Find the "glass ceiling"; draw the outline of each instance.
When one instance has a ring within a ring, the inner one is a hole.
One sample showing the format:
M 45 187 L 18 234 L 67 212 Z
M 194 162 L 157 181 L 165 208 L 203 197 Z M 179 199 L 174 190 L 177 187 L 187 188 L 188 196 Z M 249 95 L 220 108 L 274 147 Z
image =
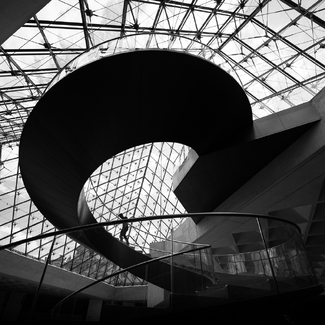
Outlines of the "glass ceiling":
M 0 169 L 0 245 L 53 230 L 53 226 L 43 218 L 31 201 L 21 180 L 18 163 L 18 150 L 21 132 L 28 115 L 57 73 L 76 57 L 96 45 L 106 42 L 107 47 L 99 46 L 100 51 L 110 49 L 110 53 L 137 48 L 165 48 L 188 52 L 210 60 L 224 69 L 238 81 L 245 91 L 250 101 L 254 120 L 308 101 L 325 86 L 325 1 L 305 0 L 194 0 L 190 1 L 126 0 L 79 0 L 53 0 L 0 46 L 0 136 L 1 146 Z M 131 217 L 149 215 L 181 213 L 186 212 L 173 193 L 171 180 L 174 170 L 186 155 L 189 149 L 181 144 L 169 143 L 152 143 L 127 150 L 112 158 L 96 170 L 85 186 L 89 205 L 98 220 L 114 220 L 120 211 Z M 56 240 L 52 257 L 53 264 L 96 278 L 117 268 L 111 263 L 82 248 L 68 237 L 60 236 Z M 147 252 L 150 242 L 169 236 L 171 228 L 178 225 L 167 221 L 154 221 L 134 225 L 131 229 L 131 245 L 137 245 L 142 251 Z M 45 259 L 51 245 L 51 238 L 16 247 L 20 252 L 41 260 Z M 119 228 L 106 229 L 118 237 Z M 138 282 L 131 278 L 125 283 Z

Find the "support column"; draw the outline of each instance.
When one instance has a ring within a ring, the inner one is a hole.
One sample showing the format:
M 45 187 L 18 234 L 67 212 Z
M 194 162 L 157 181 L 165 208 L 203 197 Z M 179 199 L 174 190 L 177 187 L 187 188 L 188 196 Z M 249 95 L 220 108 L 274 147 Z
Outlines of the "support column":
M 100 321 L 101 314 L 103 302 L 102 300 L 94 299 L 90 299 L 89 302 L 87 314 L 86 319 L 88 321 Z

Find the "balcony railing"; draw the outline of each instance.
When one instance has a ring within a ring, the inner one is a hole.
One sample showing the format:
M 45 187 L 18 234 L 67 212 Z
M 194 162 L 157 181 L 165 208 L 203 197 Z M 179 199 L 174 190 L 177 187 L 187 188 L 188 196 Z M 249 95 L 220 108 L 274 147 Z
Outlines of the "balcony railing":
M 317 286 L 318 281 L 308 257 L 303 244 L 299 227 L 290 222 L 267 216 L 239 213 L 205 213 L 205 218 L 216 219 L 213 234 L 206 243 L 203 235 L 198 242 L 190 243 L 171 237 L 167 240 L 164 246 L 169 248 L 163 250 L 153 246 L 150 252 L 152 258 L 148 261 L 136 264 L 101 278 L 86 287 L 80 288 L 52 308 L 52 316 L 58 318 L 58 307 L 66 303 L 71 298 L 89 287 L 115 276 L 122 276 L 126 271 L 131 273 L 137 268 L 146 266 L 146 274 L 155 274 L 157 278 L 169 279 L 169 284 L 161 288 L 146 282 L 150 293 L 150 286 L 154 286 L 161 298 L 153 304 L 148 294 L 147 299 L 148 307 L 159 306 L 173 308 L 173 295 L 183 296 L 192 296 L 196 299 L 203 297 L 208 297 L 215 300 L 216 305 L 285 293 L 306 288 Z M 77 227 L 37 236 L 0 247 L 0 250 L 7 249 L 26 242 L 65 233 L 80 231 L 110 225 L 124 223 L 123 219 Z M 129 223 L 147 220 L 192 217 L 198 214 L 156 216 L 152 217 L 129 219 Z M 191 278 L 193 289 L 189 294 L 187 277 Z M 40 280 L 39 290 L 46 272 L 46 263 L 43 276 Z M 167 270 L 161 265 L 166 263 L 170 266 Z M 33 309 L 36 305 L 37 293 L 34 302 Z

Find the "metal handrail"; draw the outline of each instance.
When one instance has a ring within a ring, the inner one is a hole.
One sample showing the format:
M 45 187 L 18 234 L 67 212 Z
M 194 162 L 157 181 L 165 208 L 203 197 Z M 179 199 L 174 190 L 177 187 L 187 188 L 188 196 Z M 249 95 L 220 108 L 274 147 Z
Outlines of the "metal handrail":
M 45 233 L 4 245 L 0 247 L 0 251 L 4 249 L 8 249 L 12 247 L 27 243 L 31 241 L 42 239 L 49 237 L 72 233 L 80 231 L 92 229 L 99 228 L 103 226 L 108 226 L 121 224 L 126 223 L 133 223 L 137 222 L 154 220 L 165 219 L 169 219 L 201 217 L 246 217 L 259 218 L 279 221 L 283 223 L 289 224 L 293 226 L 301 233 L 300 228 L 294 223 L 290 221 L 281 219 L 276 217 L 259 214 L 248 213 L 234 212 L 206 212 L 204 213 L 191 213 L 185 214 L 165 215 L 151 216 L 145 217 L 135 218 L 124 220 L 119 220 L 100 222 L 84 225 L 74 227 L 51 232 Z M 196 244 L 195 242 L 190 244 Z
M 102 282 L 110 278 L 138 267 L 147 265 L 155 262 L 175 256 L 182 255 L 182 254 L 205 249 L 211 247 L 210 245 L 206 245 L 205 247 L 201 247 L 189 249 L 189 250 L 176 253 L 169 254 L 161 257 L 154 258 L 150 260 L 139 263 L 113 273 L 95 281 L 92 283 L 85 286 L 70 294 L 54 306 L 51 311 L 50 314 L 52 314 L 56 308 L 57 308 L 61 305 L 67 300 L 79 293 L 100 282 Z
M 127 223 L 132 223 L 151 220 L 164 219 L 170 219 L 194 217 L 226 217 L 230 218 L 232 217 L 255 218 L 257 222 L 261 219 L 277 220 L 284 224 L 291 224 L 297 231 L 296 235 L 301 233 L 300 228 L 292 222 L 274 217 L 258 214 L 231 212 L 211 212 L 209 213 L 195 213 L 171 215 L 155 216 L 136 218 L 121 220 L 108 221 L 79 226 L 74 227 L 51 232 L 39 235 L 29 238 L 17 241 L 6 245 L 0 246 L 0 251 L 6 249 L 32 241 L 55 236 L 93 229 L 99 228 L 105 226 L 109 226 Z M 90 284 L 72 293 L 66 297 L 53 308 L 52 312 L 66 300 L 84 290 L 100 282 L 143 265 L 147 265 L 155 262 L 176 256 L 196 251 L 199 251 L 207 248 L 211 248 L 211 245 L 207 245 L 194 243 L 186 243 L 188 244 L 195 245 L 196 247 L 183 251 L 162 256 L 145 261 L 120 270 L 116 272 L 97 280 Z M 267 255 L 267 260 L 269 260 L 272 269 L 271 257 Z M 276 282 L 276 277 L 271 269 L 273 278 Z M 264 238 L 264 245 L 266 250 L 268 249 Z M 172 286 L 172 269 L 171 271 L 171 288 Z M 263 232 L 260 225 L 260 233 Z M 46 265 L 43 272 L 46 272 Z M 279 295 L 279 290 L 277 287 L 277 292 Z M 165 240 L 170 240 L 165 238 Z M 171 241 L 173 242 L 173 237 Z

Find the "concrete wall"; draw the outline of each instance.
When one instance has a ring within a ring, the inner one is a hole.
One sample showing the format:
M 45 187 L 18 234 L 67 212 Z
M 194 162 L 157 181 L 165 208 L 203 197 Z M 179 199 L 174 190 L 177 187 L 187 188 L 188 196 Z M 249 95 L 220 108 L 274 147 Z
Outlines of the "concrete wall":
M 173 176 L 173 189 L 175 190 L 179 184 L 183 179 L 199 157 L 195 150 L 191 149 L 183 162 L 178 168 L 175 172 Z
M 18 283 L 26 283 L 26 287 L 29 284 L 37 288 L 39 282 L 45 265 L 46 264 L 11 251 L 3 250 L 0 253 L 1 264 L 0 262 L 0 276 L 10 277 Z M 106 300 L 144 301 L 146 298 L 147 290 L 147 286 L 116 287 L 103 283 L 99 283 L 81 292 L 93 299 Z M 54 266 L 49 265 L 42 286 L 49 290 L 53 290 L 57 291 L 61 290 L 65 292 L 69 291 L 73 292 L 95 281 L 95 280 L 89 278 Z M 24 290 L 22 286 L 21 290 Z
M 9 276 L 14 277 L 20 280 L 38 284 L 41 278 L 45 264 L 33 259 L 10 251 L 5 250 L 0 252 L 1 263 L 0 264 L 0 273 Z M 93 282 L 94 280 L 88 278 L 54 266 L 49 265 L 43 282 L 44 286 L 49 286 L 57 289 L 68 290 L 72 292 L 81 288 Z M 99 284 L 88 289 L 84 293 L 90 296 L 102 299 L 108 299 L 115 294 L 115 287 L 106 284 L 100 283 Z
M 180 226 L 176 228 L 173 234 L 173 238 L 174 242 L 173 247 L 173 252 L 177 252 L 181 250 L 188 245 L 187 243 L 192 243 L 198 237 L 197 228 L 194 222 L 191 218 L 187 218 Z M 151 250 L 150 253 L 152 257 L 158 257 L 164 254 L 154 250 L 159 250 L 168 253 L 172 252 L 172 244 L 171 237 L 169 237 L 169 240 L 164 241 L 151 243 L 150 246 Z M 185 242 L 185 243 L 179 243 L 176 241 Z
M 273 210 L 282 209 L 294 206 L 301 206 L 310 203 L 313 198 L 311 191 L 311 196 L 308 195 L 308 191 L 303 191 L 304 187 L 314 180 L 324 175 L 325 135 L 324 114 L 325 88 L 308 104 L 314 108 L 317 113 L 322 119 L 287 149 L 262 170 L 258 173 L 228 199 L 215 209 L 215 211 L 236 211 L 262 213 L 267 213 Z
M 253 127 L 254 135 L 256 139 L 302 125 L 309 122 L 318 121 L 303 135 L 273 160 L 217 207 L 214 211 L 226 211 L 260 213 L 267 214 L 272 211 L 311 204 L 316 199 L 325 174 L 325 88 L 311 100 L 311 101 L 255 121 Z M 175 232 L 174 239 L 189 241 L 200 241 L 200 237 L 207 236 L 208 232 L 212 233 L 218 224 L 217 219 L 205 218 L 196 225 L 188 218 Z M 188 172 L 189 168 L 185 167 L 182 168 Z
M 121 287 L 115 287 L 114 300 L 115 301 L 137 301 L 142 302 L 146 300 L 147 298 L 147 290 L 148 290 L 147 286 L 134 286 L 126 287 L 128 286 L 125 286 Z
M 101 301 L 103 300 L 91 299 L 90 298 L 89 303 L 86 318 L 87 321 L 91 321 L 96 322 L 100 321 L 101 314 L 103 302 Z
M 154 307 L 158 305 L 163 303 L 167 305 L 165 306 L 164 304 L 164 308 L 168 306 L 169 299 L 168 301 L 169 296 L 169 292 L 159 287 L 152 284 L 148 284 L 148 290 L 147 307 Z

